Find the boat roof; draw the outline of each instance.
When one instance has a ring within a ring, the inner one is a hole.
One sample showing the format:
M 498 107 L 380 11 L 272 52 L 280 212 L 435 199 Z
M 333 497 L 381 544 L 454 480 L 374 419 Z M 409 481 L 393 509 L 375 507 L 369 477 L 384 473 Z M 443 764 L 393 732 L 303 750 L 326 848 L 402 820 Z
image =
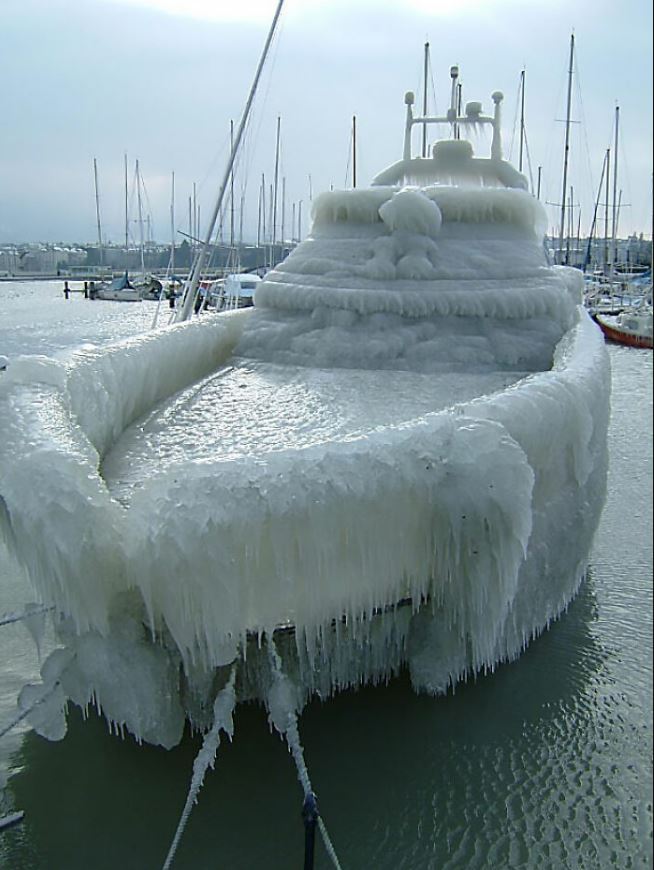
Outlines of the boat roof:
M 225 289 L 228 294 L 245 298 L 253 297 L 256 284 L 262 280 L 260 276 L 255 273 L 243 273 L 239 274 L 231 274 L 226 276 L 225 281 Z
M 119 290 L 128 289 L 133 289 L 133 285 L 130 283 L 127 271 L 123 275 L 115 279 L 111 282 L 110 289 L 115 291 Z

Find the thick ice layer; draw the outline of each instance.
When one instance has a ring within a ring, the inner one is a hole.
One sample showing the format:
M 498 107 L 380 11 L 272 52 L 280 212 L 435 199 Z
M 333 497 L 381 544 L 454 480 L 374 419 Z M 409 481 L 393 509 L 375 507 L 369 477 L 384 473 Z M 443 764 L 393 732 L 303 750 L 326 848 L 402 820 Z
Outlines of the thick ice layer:
M 105 642 L 127 661 L 146 660 L 147 634 L 130 633 L 130 652 L 121 653 L 124 621 L 144 619 L 174 655 L 171 666 L 146 667 L 143 684 L 167 673 L 164 698 L 174 691 L 175 655 L 184 660 L 189 698 L 207 681 L 202 675 L 232 660 L 245 630 L 269 631 L 290 618 L 310 657 L 295 664 L 307 684 L 334 687 L 392 671 L 409 656 L 416 685 L 438 691 L 465 672 L 513 655 L 565 605 L 581 576 L 604 495 L 606 406 L 596 397 L 606 394 L 606 359 L 601 337 L 581 310 L 579 323 L 551 372 L 536 374 L 503 392 L 394 427 L 381 427 L 360 437 L 246 457 L 189 462 L 149 480 L 126 510 L 111 498 L 98 471 L 98 455 L 90 443 L 108 444 L 116 416 L 128 420 L 144 388 L 126 377 L 114 396 L 113 418 L 98 416 L 91 401 L 123 370 L 144 371 L 142 360 L 152 353 L 150 337 L 105 352 L 83 351 L 69 368 L 56 363 L 18 363 L 2 387 L 3 432 L 2 461 L 4 531 L 44 598 L 74 618 L 81 636 L 67 641 L 75 652 L 74 681 L 100 687 L 113 672 L 97 645 Z M 360 617 L 410 595 L 415 602 L 428 595 L 430 603 L 406 625 L 381 636 L 381 655 Z M 151 714 L 116 700 L 111 717 L 143 736 L 143 724 L 160 722 L 161 740 L 168 745 L 179 730 L 179 706 Z M 331 657 L 323 658 L 318 637 L 327 649 L 330 620 L 348 614 L 351 628 Z M 227 329 L 220 316 L 191 326 L 198 342 L 221 339 Z M 195 343 L 185 341 L 176 347 L 176 366 L 195 369 Z M 154 382 L 166 359 L 166 334 L 152 377 Z M 21 385 L 28 372 L 41 382 Z
M 554 345 L 572 325 L 582 292 L 582 280 L 576 271 L 548 266 L 538 229 L 542 218 L 540 204 L 521 190 L 446 190 L 434 187 L 421 190 L 385 188 L 323 194 L 314 205 L 315 222 L 311 236 L 265 278 L 256 291 L 257 324 L 249 329 L 238 348 L 241 353 L 282 362 L 408 369 L 427 371 L 521 368 L 529 370 L 549 368 Z
M 213 700 L 237 661 L 237 698 L 270 697 L 272 671 L 256 639 L 287 626 L 277 647 L 299 698 L 389 676 L 408 664 L 415 687 L 439 693 L 466 674 L 515 656 L 570 600 L 583 573 L 605 492 L 608 366 L 602 335 L 579 305 L 582 281 L 575 271 L 548 267 L 538 236 L 539 206 L 522 191 L 379 190 L 333 196 L 318 202 L 313 235 L 258 286 L 255 311 L 209 316 L 105 349 L 83 348 L 65 363 L 39 358 L 14 360 L 0 382 L 0 528 L 44 600 L 64 614 L 59 666 L 43 670 L 53 720 L 39 726 L 52 736 L 60 735 L 62 696 L 84 705 L 95 701 L 113 722 L 148 740 L 170 746 L 180 739 L 185 716 L 200 728 L 210 727 Z

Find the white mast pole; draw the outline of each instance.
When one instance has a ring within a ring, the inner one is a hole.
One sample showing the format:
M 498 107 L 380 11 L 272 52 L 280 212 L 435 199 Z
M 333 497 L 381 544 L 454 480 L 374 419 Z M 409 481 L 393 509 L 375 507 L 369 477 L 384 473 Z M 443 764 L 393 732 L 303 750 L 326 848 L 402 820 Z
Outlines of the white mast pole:
M 568 77 L 567 106 L 565 136 L 563 178 L 560 228 L 559 245 L 559 258 L 563 249 L 563 241 L 565 230 L 567 178 L 569 151 L 570 118 L 571 112 L 572 77 L 573 73 L 574 38 L 574 34 L 571 34 Z
M 171 275 L 174 276 L 175 266 L 175 175 L 173 170 L 172 174 L 171 193 L 171 205 L 170 209 L 171 227 Z
M 138 214 L 139 220 L 139 237 L 140 251 L 141 273 L 144 278 L 145 274 L 144 255 L 144 245 L 143 222 L 142 208 L 141 189 L 141 182 L 139 164 L 138 158 L 135 164 L 135 172 L 137 191 Z
M 275 246 L 277 238 L 277 215 L 278 193 L 279 169 L 280 143 L 280 139 L 281 117 L 278 115 L 277 122 L 276 143 L 273 192 L 272 203 L 273 212 L 272 213 L 272 236 L 271 259 L 271 266 L 273 265 L 272 258 L 275 258 Z
M 521 82 L 520 86 L 521 98 L 521 109 L 520 132 L 519 161 L 519 171 L 522 172 L 523 164 L 523 154 L 525 125 L 524 118 L 525 96 L 525 68 L 521 72 Z
M 354 115 L 352 121 L 352 149 L 353 171 L 353 188 L 356 189 L 357 185 L 357 134 L 356 115 Z
M 104 264 L 103 247 L 101 228 L 98 185 L 97 162 L 95 157 L 93 160 L 95 188 L 96 210 L 97 227 L 99 251 L 99 264 L 101 268 Z
M 262 181 L 259 188 L 258 203 L 258 211 L 257 234 L 257 248 L 260 248 L 261 244 L 262 234 L 262 213 L 263 209 L 262 204 L 263 204 L 264 182 L 262 176 Z
M 125 177 L 124 181 L 125 185 L 125 266 L 126 274 L 128 271 L 128 261 L 129 239 L 129 225 L 128 202 L 128 177 L 127 154 L 124 154 L 124 173 Z
M 234 194 L 234 173 L 233 166 L 230 175 L 230 254 L 232 258 L 234 256 L 235 234 Z M 230 120 L 230 146 L 232 150 L 234 146 L 234 124 L 233 120 Z
M 610 259 L 609 252 L 609 211 L 610 205 L 609 190 L 610 168 L 610 149 L 607 149 L 606 153 L 607 167 L 605 191 L 605 208 L 604 231 L 604 274 L 606 275 L 610 273 L 609 260 Z
M 617 235 L 618 213 L 617 195 L 618 173 L 618 142 L 619 120 L 619 106 L 616 106 L 615 115 L 615 129 L 614 150 L 613 173 L 613 194 L 612 217 L 612 247 L 613 249 L 612 258 L 613 267 L 617 261 Z
M 285 242 L 285 230 L 286 190 L 286 177 L 282 175 L 282 187 L 281 210 L 281 230 L 280 237 L 281 245 L 283 246 Z
M 272 40 L 282 8 L 284 0 L 279 0 L 264 47 L 250 92 L 239 126 L 235 142 L 232 149 L 217 201 L 214 208 L 203 244 L 193 266 L 185 290 L 183 301 L 176 319 L 182 321 L 188 319 L 192 311 L 201 273 L 222 203 L 227 185 L 250 111 L 258 83 Z

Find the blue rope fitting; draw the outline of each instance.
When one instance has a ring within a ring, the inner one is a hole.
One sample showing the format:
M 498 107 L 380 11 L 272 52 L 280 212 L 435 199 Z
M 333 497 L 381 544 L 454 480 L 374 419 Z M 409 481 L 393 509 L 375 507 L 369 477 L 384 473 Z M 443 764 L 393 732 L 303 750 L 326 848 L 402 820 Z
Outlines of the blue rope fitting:
M 302 810 L 302 815 L 305 827 L 305 845 L 304 866 L 303 870 L 313 870 L 314 864 L 315 834 L 315 829 L 319 815 L 316 796 L 313 792 L 309 791 L 305 797 Z
M 319 814 L 316 795 L 311 791 L 306 794 L 303 805 L 302 812 L 302 816 L 304 820 L 305 826 L 314 826 L 316 825 Z

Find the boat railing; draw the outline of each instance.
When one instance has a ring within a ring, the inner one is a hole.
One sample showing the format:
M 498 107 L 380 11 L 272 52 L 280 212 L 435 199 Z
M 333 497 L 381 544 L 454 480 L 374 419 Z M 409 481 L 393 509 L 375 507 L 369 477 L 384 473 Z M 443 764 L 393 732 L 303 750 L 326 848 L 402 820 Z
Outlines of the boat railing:
M 413 116 L 413 106 L 415 99 L 414 93 L 410 91 L 405 94 L 406 113 L 404 147 L 403 156 L 405 160 L 411 160 L 411 136 L 414 125 L 447 124 L 451 127 L 455 139 L 459 138 L 460 127 L 470 127 L 474 129 L 484 125 L 490 125 L 493 131 L 491 147 L 491 159 L 499 162 L 502 158 L 501 131 L 501 112 L 500 107 L 504 95 L 499 91 L 495 91 L 491 97 L 495 106 L 493 116 L 482 114 L 482 104 L 478 102 L 467 102 L 464 115 L 457 106 L 459 90 L 457 85 L 458 73 L 458 67 L 454 66 L 451 68 L 452 86 L 452 103 L 446 114 L 442 116 Z

